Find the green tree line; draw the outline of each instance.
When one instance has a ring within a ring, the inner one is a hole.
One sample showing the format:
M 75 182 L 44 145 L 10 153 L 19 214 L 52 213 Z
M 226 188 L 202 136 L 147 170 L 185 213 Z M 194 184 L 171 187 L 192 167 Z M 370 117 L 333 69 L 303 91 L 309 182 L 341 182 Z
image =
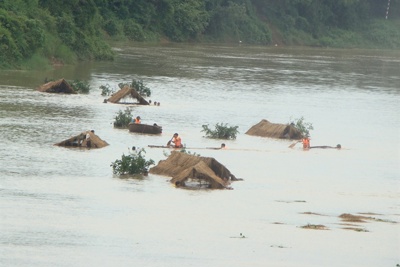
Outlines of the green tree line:
M 50 59 L 70 63 L 80 60 L 111 60 L 114 55 L 107 41 L 130 40 L 140 42 L 159 42 L 162 38 L 175 42 L 214 42 L 258 44 L 267 45 L 278 43 L 284 45 L 301 45 L 316 46 L 381 48 L 398 49 L 400 45 L 400 0 L 391 0 L 387 20 L 386 16 L 389 1 L 382 0 L 207 0 L 29 0 L 0 0 L 0 67 L 17 68 L 27 64 Z

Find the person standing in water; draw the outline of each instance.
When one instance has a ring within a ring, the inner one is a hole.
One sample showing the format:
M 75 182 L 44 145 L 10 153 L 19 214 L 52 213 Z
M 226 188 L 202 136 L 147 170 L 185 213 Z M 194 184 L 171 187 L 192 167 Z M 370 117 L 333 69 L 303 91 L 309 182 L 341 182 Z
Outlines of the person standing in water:
M 305 136 L 307 137 L 305 137 L 302 139 L 303 149 L 310 149 L 310 141 L 309 137 Z
M 92 144 L 91 143 L 91 137 L 90 133 L 93 133 L 94 135 L 94 130 L 90 130 L 92 131 L 87 131 L 86 136 L 86 147 L 91 148 Z

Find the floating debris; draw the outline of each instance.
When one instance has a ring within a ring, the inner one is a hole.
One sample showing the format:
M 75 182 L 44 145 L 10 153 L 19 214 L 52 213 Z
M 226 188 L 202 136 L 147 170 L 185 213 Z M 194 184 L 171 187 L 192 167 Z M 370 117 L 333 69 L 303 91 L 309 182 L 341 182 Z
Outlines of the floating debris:
M 246 236 L 241 233 L 240 234 L 239 236 L 234 236 L 229 238 L 248 238 Z
M 329 230 L 329 228 L 328 228 L 324 225 L 319 225 L 321 224 L 316 225 L 312 224 L 306 224 L 308 225 L 301 226 L 301 228 L 306 229 L 324 230 Z

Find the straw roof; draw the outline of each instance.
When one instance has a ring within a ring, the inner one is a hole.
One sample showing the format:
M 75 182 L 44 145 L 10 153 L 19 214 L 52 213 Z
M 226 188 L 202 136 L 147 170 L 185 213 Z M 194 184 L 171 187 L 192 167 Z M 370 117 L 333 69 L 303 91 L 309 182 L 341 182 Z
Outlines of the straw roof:
M 111 96 L 107 101 L 113 103 L 117 103 L 122 99 L 126 97 L 135 98 L 137 99 L 140 105 L 149 105 L 149 103 L 134 89 L 126 85 L 118 91 Z
M 282 124 L 272 123 L 267 120 L 263 119 L 257 124 L 251 127 L 246 133 L 246 134 L 256 136 L 276 138 L 285 139 L 301 139 L 302 137 L 302 133 L 296 128 L 292 125 L 288 124 Z
M 86 134 L 88 133 L 90 134 L 91 144 L 91 148 L 102 148 L 110 144 L 100 138 L 94 133 L 90 131 L 86 131 L 77 135 L 58 143 L 54 144 L 54 145 L 58 146 L 71 147 L 87 147 L 86 138 Z
M 189 183 L 196 183 L 201 186 L 205 185 L 209 188 L 218 189 L 227 188 L 230 182 L 237 178 L 223 165 L 213 158 L 196 156 L 177 151 L 172 151 L 171 155 L 165 160 L 161 160 L 157 165 L 150 169 L 149 173 L 161 175 L 170 176 L 173 178 L 169 181 L 178 186 L 188 186 Z
M 54 93 L 74 94 L 76 94 L 75 90 L 74 90 L 68 82 L 63 78 L 56 81 L 49 82 L 44 84 L 37 89 L 37 90 L 41 92 Z

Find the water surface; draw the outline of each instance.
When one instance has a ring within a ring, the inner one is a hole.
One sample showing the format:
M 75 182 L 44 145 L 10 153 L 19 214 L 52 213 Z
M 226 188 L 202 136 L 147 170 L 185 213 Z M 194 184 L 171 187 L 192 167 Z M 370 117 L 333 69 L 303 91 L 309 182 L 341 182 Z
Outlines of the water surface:
M 114 62 L 94 62 L 65 67 L 46 72 L 4 71 L 0 72 L 0 129 L 3 139 L 0 148 L 0 205 L 1 247 L 0 262 L 2 266 L 326 266 L 394 266 L 400 263 L 400 189 L 399 184 L 400 164 L 400 55 L 398 51 L 360 50 L 340 50 L 272 47 L 173 45 L 158 46 L 122 45 L 117 49 L 118 56 Z M 150 149 L 146 145 L 164 145 L 174 133 L 178 132 L 187 146 L 200 155 L 214 157 L 244 181 L 232 183 L 233 190 L 202 191 L 177 189 L 168 182 L 169 177 L 157 176 L 120 178 L 113 175 L 110 165 L 133 145 L 146 148 L 146 157 L 158 161 L 166 158 L 162 149 Z M 159 136 L 140 135 L 113 128 L 112 123 L 118 111 L 125 109 L 126 105 L 104 104 L 99 86 L 107 84 L 116 89 L 119 82 L 128 82 L 132 79 L 142 79 L 152 92 L 151 100 L 161 102 L 160 106 L 133 106 L 134 115 L 140 115 L 143 123 L 156 123 L 163 126 L 163 134 Z M 299 145 L 289 150 L 290 141 L 249 136 L 244 133 L 262 119 L 284 124 L 301 117 L 314 125 L 310 145 L 342 145 L 343 149 L 302 151 Z M 35 90 L 47 78 L 86 79 L 93 88 L 88 95 L 60 95 L 40 93 Z M 88 129 L 94 129 L 97 135 L 111 145 L 97 150 L 66 149 L 52 145 Z M 237 140 L 225 141 L 204 138 L 200 125 L 209 124 L 212 128 L 218 122 L 240 127 Z M 372 218 L 363 223 L 346 224 L 339 217 L 342 213 L 359 214 Z M 330 230 L 312 230 L 300 228 L 309 224 L 326 226 Z M 224 141 L 230 149 L 222 151 L 199 149 L 218 146 Z

